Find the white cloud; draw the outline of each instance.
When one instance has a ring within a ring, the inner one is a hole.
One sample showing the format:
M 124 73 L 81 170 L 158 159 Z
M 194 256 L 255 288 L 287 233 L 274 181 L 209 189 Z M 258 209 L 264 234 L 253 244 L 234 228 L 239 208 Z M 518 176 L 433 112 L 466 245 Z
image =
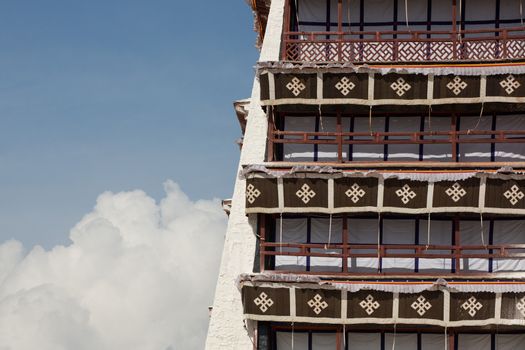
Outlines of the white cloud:
M 157 350 L 202 349 L 207 328 L 208 308 L 212 301 L 226 226 L 226 217 L 217 200 L 190 201 L 175 183 L 169 181 L 165 184 L 166 196 L 159 204 L 140 190 L 115 194 L 108 192 L 100 195 L 93 211 L 85 216 L 70 232 L 72 244 L 66 247 L 59 245 L 48 252 L 37 246 L 27 253 L 19 242 L 10 241 L 0 245 L 0 350 L 94 350 L 118 350 L 122 349 Z

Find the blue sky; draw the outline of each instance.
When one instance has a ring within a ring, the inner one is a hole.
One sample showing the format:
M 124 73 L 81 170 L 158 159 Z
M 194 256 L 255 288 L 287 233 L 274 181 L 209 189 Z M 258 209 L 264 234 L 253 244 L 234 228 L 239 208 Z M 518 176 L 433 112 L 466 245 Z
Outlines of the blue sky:
M 0 242 L 14 238 L 29 246 L 40 244 L 46 248 L 68 243 L 68 230 L 90 210 L 101 192 L 141 189 L 156 198 L 163 197 L 162 183 L 167 179 L 175 180 L 192 199 L 231 196 L 239 151 L 233 141 L 241 135 L 232 106 L 233 100 L 249 97 L 257 54 L 251 11 L 244 1 L 102 0 L 4 0 L 0 5 Z

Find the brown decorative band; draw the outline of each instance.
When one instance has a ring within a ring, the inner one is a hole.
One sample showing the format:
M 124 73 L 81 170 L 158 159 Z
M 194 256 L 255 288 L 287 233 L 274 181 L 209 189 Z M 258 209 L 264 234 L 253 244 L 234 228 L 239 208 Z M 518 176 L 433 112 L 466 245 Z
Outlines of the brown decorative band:
M 356 292 L 350 292 L 345 290 L 316 288 L 311 286 L 307 288 L 287 287 L 281 284 L 275 288 L 270 285 L 264 287 L 252 285 L 244 285 L 242 289 L 243 308 L 246 319 L 266 321 L 345 324 L 423 324 L 447 327 L 496 325 L 506 325 L 525 326 L 525 293 L 452 292 L 448 290 L 426 291 L 411 294 L 363 290 Z
M 263 176 L 251 176 L 246 183 L 246 213 L 325 213 L 329 214 L 367 212 L 407 213 L 412 214 L 458 212 L 518 215 L 525 215 L 525 179 L 507 179 L 479 176 L 463 180 L 431 182 L 374 177 L 333 177 L 327 176 L 283 178 L 274 178 Z
M 261 105 L 308 104 L 312 105 L 325 104 L 347 104 L 372 106 L 377 105 L 427 105 L 485 103 L 525 103 L 525 74 L 501 74 L 486 76 L 446 75 L 440 76 L 417 74 L 405 74 L 393 73 L 387 74 L 363 73 L 273 73 L 269 71 L 262 71 L 260 75 L 261 93 Z

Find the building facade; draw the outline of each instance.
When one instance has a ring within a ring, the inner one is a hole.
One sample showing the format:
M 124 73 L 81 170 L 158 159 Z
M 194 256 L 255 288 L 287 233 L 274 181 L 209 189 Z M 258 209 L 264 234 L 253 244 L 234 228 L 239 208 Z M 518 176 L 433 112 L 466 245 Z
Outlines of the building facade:
M 251 98 L 236 104 L 244 137 L 220 272 L 206 345 L 206 349 L 315 350 L 525 350 L 525 31 L 522 0 L 252 0 L 261 51 Z

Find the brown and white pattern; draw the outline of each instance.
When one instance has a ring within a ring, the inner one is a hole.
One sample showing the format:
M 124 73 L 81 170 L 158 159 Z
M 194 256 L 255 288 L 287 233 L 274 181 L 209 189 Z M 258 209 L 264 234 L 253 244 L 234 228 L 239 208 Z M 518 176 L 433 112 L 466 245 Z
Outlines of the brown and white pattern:
M 284 178 L 279 181 L 271 177 L 256 177 L 247 179 L 245 195 L 247 213 L 323 213 L 328 214 L 370 212 L 383 212 L 416 214 L 461 212 L 479 214 L 480 210 L 488 214 L 502 214 L 525 215 L 525 180 L 523 176 L 515 176 L 511 179 L 487 178 L 483 180 L 479 177 L 456 181 L 441 181 L 429 183 L 423 181 L 401 180 L 393 178 L 384 179 L 381 192 L 378 178 L 331 178 L 329 174 L 317 178 L 313 174 L 312 177 L 304 177 Z
M 271 288 L 262 288 L 249 284 L 242 287 L 245 315 L 249 319 L 257 320 L 311 323 L 346 324 L 423 324 L 445 327 L 504 325 L 513 325 L 525 328 L 525 294 L 505 293 L 501 294 L 485 292 L 471 293 L 452 292 L 448 290 L 434 291 L 425 291 L 419 294 L 382 292 L 373 290 L 353 292 L 335 289 L 320 285 L 317 289 L 305 288 L 291 284 L 287 287 Z

